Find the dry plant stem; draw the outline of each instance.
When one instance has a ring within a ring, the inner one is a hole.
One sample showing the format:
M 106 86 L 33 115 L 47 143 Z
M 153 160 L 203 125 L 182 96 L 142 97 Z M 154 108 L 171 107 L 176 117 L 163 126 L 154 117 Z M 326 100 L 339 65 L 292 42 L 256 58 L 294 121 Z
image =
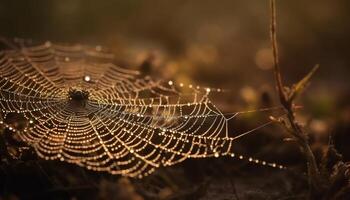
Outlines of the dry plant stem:
M 280 101 L 287 113 L 287 119 L 290 127 L 285 126 L 294 137 L 301 148 L 305 157 L 307 161 L 308 174 L 309 180 L 310 190 L 318 190 L 319 184 L 319 170 L 313 153 L 309 145 L 308 139 L 307 135 L 302 128 L 295 119 L 294 106 L 293 102 L 295 95 L 300 92 L 295 87 L 290 91 L 285 91 L 282 79 L 279 63 L 278 50 L 276 34 L 276 9 L 275 0 L 270 0 L 271 15 L 270 28 L 270 32 L 271 42 L 273 54 L 274 68 L 274 72 L 275 80 Z M 299 83 L 306 85 L 309 79 L 317 68 L 317 66 Z
M 276 13 L 275 2 L 274 0 L 270 0 L 271 11 L 270 28 L 270 34 L 272 49 L 273 53 L 274 73 L 276 83 L 278 92 L 280 99 L 281 104 L 285 107 L 287 106 L 285 105 L 284 105 L 286 97 L 284 92 L 283 90 L 283 86 L 280 68 L 279 63 L 278 55 L 278 51 L 276 31 Z

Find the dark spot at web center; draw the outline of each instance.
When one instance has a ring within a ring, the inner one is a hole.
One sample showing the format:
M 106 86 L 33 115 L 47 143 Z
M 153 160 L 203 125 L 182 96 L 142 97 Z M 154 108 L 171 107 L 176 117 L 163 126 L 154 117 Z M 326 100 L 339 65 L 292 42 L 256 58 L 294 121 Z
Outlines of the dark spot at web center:
M 84 106 L 85 106 L 87 99 L 88 101 L 89 96 L 89 92 L 84 90 L 71 89 L 70 91 L 69 89 L 68 96 L 71 102 L 77 105 Z

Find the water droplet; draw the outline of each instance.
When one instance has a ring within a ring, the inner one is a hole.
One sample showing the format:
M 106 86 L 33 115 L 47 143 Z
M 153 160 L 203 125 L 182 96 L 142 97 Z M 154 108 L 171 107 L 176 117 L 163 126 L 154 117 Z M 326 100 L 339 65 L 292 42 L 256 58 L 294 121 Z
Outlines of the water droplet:
M 219 153 L 217 152 L 215 152 L 214 155 L 214 157 L 218 158 L 219 157 Z
M 91 81 L 91 77 L 87 75 L 85 76 L 84 77 L 84 81 L 89 82 Z

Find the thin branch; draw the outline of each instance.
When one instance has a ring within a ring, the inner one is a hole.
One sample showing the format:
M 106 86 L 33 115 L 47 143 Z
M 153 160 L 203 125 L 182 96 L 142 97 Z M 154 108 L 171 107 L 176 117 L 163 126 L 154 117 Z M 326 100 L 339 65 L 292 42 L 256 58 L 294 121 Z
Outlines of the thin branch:
M 276 22 L 276 7 L 275 0 L 270 0 L 271 17 L 270 22 L 270 35 L 272 50 L 273 56 L 274 72 L 275 80 L 280 99 L 280 100 L 283 105 L 286 103 L 286 94 L 285 96 L 284 90 L 280 67 L 279 64 L 278 45 L 277 46 Z
M 288 97 L 289 100 L 290 98 L 290 101 L 293 101 L 297 96 L 301 94 L 310 82 L 310 80 L 316 71 L 318 70 L 319 66 L 317 63 L 307 75 L 296 84 L 293 87 L 291 92 Z
M 270 30 L 271 44 L 273 53 L 274 69 L 274 75 L 280 102 L 286 111 L 287 118 L 289 126 L 285 124 L 287 123 L 282 123 L 284 127 L 296 140 L 302 150 L 304 156 L 307 162 L 307 168 L 309 181 L 310 191 L 310 195 L 314 196 L 315 193 L 319 192 L 321 187 L 320 182 L 320 175 L 317 163 L 314 155 L 309 144 L 307 135 L 304 131 L 303 127 L 297 122 L 295 118 L 294 107 L 294 101 L 296 96 L 301 93 L 304 89 L 309 83 L 312 76 L 318 68 L 318 66 L 314 67 L 309 73 L 289 90 L 284 90 L 285 86 L 283 84 L 279 63 L 278 52 L 277 34 L 276 27 L 276 5 L 275 0 L 270 0 L 271 17 L 270 26 Z

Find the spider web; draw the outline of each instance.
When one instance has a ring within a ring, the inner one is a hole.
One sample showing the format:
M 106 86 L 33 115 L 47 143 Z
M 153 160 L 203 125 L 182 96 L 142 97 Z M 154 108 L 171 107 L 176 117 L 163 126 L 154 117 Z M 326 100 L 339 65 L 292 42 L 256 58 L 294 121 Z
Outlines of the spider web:
M 108 173 L 141 178 L 152 173 L 157 167 L 174 165 L 188 158 L 197 158 L 216 157 L 228 155 L 235 156 L 232 149 L 234 141 L 260 127 L 236 136 L 229 136 L 228 121 L 240 113 L 235 113 L 228 117 L 220 112 L 207 96 L 215 89 L 188 86 L 191 92 L 185 94 L 180 92 L 172 81 L 166 82 L 155 80 L 149 77 L 142 77 L 139 72 L 118 67 L 113 64 L 113 55 L 107 52 L 99 46 L 93 48 L 81 45 L 67 46 L 47 42 L 44 44 L 32 46 L 22 44 L 20 49 L 3 51 L 0 55 L 0 123 L 18 134 L 22 140 L 32 146 L 40 157 L 51 160 L 57 159 L 82 166 L 92 170 L 110 172 Z M 26 118 L 24 126 L 13 126 L 6 122 L 6 118 L 13 113 L 22 115 Z M 249 161 L 258 163 L 261 161 L 250 158 Z M 264 161 L 263 164 L 276 165 Z

